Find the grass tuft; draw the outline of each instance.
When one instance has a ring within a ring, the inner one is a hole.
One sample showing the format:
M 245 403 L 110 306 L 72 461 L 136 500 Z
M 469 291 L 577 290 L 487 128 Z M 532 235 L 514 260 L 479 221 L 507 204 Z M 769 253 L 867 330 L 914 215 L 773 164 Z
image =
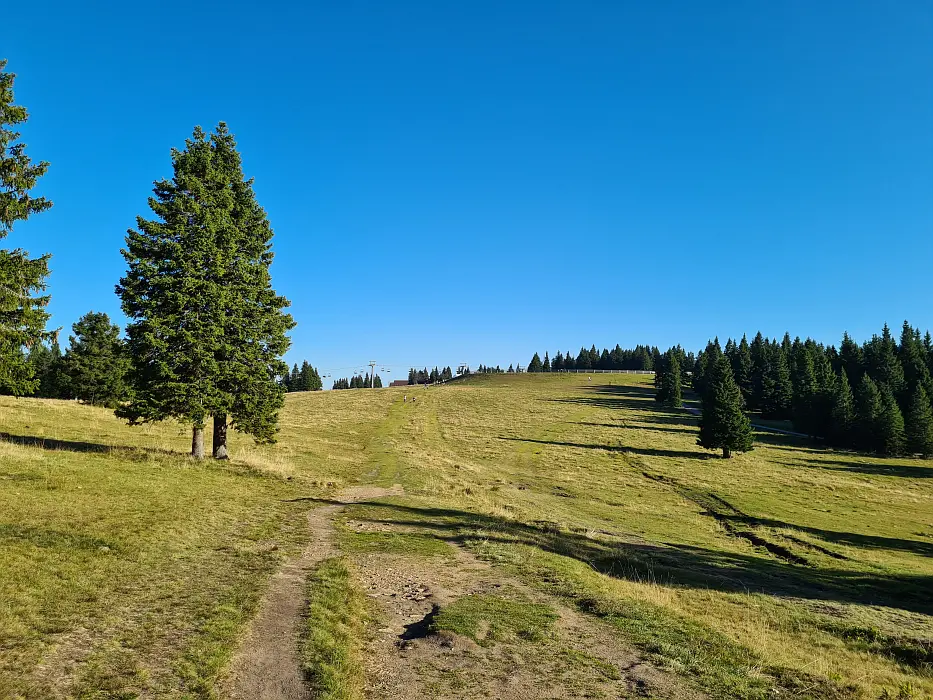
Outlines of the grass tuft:
M 364 597 L 354 583 L 345 558 L 331 558 L 322 562 L 309 579 L 308 596 L 310 601 L 302 648 L 302 665 L 320 700 L 357 700 L 362 698 L 362 670 L 358 656 L 358 645 L 362 636 L 365 617 Z
M 458 599 L 438 612 L 432 622 L 432 632 L 446 631 L 470 638 L 482 646 L 488 646 L 495 642 L 506 642 L 518 640 L 535 642 L 543 639 L 558 616 L 549 605 L 511 600 L 491 595 L 469 595 Z

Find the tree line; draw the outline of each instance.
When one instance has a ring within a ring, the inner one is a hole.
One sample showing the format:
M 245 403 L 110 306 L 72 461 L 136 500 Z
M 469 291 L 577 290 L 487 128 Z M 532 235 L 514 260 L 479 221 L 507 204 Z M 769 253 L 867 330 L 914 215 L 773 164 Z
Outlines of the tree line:
M 213 420 L 213 456 L 227 458 L 227 427 L 252 435 L 257 442 L 274 442 L 285 389 L 280 380 L 289 369 L 281 359 L 290 343 L 286 333 L 296 324 L 285 311 L 290 302 L 273 291 L 270 277 L 272 229 L 253 191 L 253 181 L 244 177 L 235 139 L 222 121 L 210 135 L 197 126 L 183 149 L 171 149 L 172 178 L 156 180 L 148 204 L 153 218 L 137 217 L 135 228 L 128 229 L 122 254 L 128 269 L 115 288 L 129 322 L 120 361 L 126 363 L 126 394 L 117 403 L 116 414 L 134 425 L 173 418 L 192 426 L 192 456 L 204 457 L 204 428 Z M 51 389 L 52 376 L 47 376 L 44 390 L 39 366 L 57 367 L 54 331 L 47 330 L 49 296 L 46 292 L 49 255 L 32 258 L 24 250 L 0 249 L 0 391 L 20 396 Z M 6 60 L 0 60 L 0 240 L 12 232 L 14 225 L 50 208 L 53 203 L 31 192 L 50 164 L 31 161 L 15 127 L 28 119 L 27 109 L 13 103 L 14 74 L 6 72 Z M 63 383 L 54 391 L 76 393 L 75 372 L 90 380 L 104 370 L 93 362 L 91 333 L 111 337 L 113 328 L 106 317 L 83 318 L 75 327 L 75 343 L 60 360 L 73 374 L 57 373 Z
M 426 368 L 419 370 L 411 367 L 408 377 L 408 385 L 427 384 L 431 384 L 451 380 L 454 376 L 451 367 L 448 366 L 440 370 L 436 367 L 430 371 Z
M 732 423 L 733 432 L 748 432 L 735 412 L 756 411 L 764 418 L 790 420 L 795 430 L 825 440 L 833 446 L 887 455 L 933 455 L 933 337 L 904 321 L 899 340 L 895 340 L 887 324 L 869 340 L 859 345 L 845 332 L 838 348 L 824 345 L 808 338 L 767 339 L 759 332 L 750 344 L 745 336 L 738 342 L 728 338 L 724 350 L 716 337 L 693 361 L 690 380 L 702 403 L 704 420 L 715 397 L 729 397 L 729 408 L 716 404 L 719 413 Z M 673 348 L 663 355 L 655 380 L 658 400 L 667 405 L 680 406 L 680 397 L 674 392 L 674 374 L 682 382 L 684 355 L 680 348 Z
M 571 370 L 652 370 L 656 362 L 661 356 L 660 350 L 655 346 L 639 345 L 632 349 L 623 349 L 618 344 L 611 350 L 604 348 L 600 353 L 594 345 L 588 350 L 583 346 L 575 356 L 569 350 L 566 354 L 559 351 L 552 360 L 548 352 L 545 352 L 543 361 L 536 351 L 525 371 L 530 372 L 555 372 Z
M 297 363 L 294 364 L 291 371 L 284 374 L 280 379 L 280 383 L 286 392 L 315 391 L 322 390 L 323 384 L 318 370 L 311 365 L 306 360 L 302 362 L 300 369 Z
M 371 381 L 369 373 L 365 373 L 365 375 L 355 375 L 349 379 L 343 378 L 335 380 L 332 388 L 335 390 L 365 388 L 383 388 L 382 380 L 379 374 L 375 374 Z

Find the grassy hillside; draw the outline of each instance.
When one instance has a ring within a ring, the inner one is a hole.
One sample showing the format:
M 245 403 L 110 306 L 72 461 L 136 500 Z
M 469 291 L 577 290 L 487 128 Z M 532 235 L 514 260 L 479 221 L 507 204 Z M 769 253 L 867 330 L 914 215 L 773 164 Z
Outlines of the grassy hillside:
M 925 697 L 933 687 L 933 462 L 873 458 L 825 450 L 788 436 L 761 435 L 756 451 L 726 461 L 696 447 L 696 418 L 656 407 L 649 378 L 623 375 L 500 375 L 434 388 L 331 392 L 288 396 L 279 445 L 261 449 L 235 438 L 230 464 L 195 464 L 184 457 L 189 437 L 180 425 L 128 428 L 103 411 L 65 402 L 0 399 L 0 601 L 0 697 L 209 697 L 214 694 L 270 574 L 308 540 L 304 514 L 347 485 L 401 486 L 405 495 L 365 500 L 340 511 L 336 532 L 344 554 L 339 585 L 370 590 L 373 567 L 421 572 L 451 593 L 432 617 L 434 629 L 474 640 L 465 654 L 482 655 L 484 672 L 442 671 L 418 682 L 434 697 L 467 697 L 489 688 L 500 646 L 527 660 L 572 659 L 539 672 L 598 697 L 600 663 L 567 646 L 554 611 L 564 606 L 595 622 L 654 668 L 714 697 Z M 376 643 L 388 609 L 372 602 L 367 626 L 342 627 L 340 656 Z M 488 563 L 512 593 L 495 596 L 454 583 Z M 333 681 L 333 688 L 372 688 L 373 664 L 347 662 L 339 667 L 368 677 Z

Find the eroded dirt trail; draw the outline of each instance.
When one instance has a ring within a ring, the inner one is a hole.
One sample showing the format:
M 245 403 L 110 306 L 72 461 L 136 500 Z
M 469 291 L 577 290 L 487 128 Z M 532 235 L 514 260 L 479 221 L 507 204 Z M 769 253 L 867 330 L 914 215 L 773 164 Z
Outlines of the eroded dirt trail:
M 301 555 L 286 563 L 272 579 L 248 632 L 235 656 L 221 696 L 238 700 L 305 700 L 312 697 L 302 675 L 298 654 L 300 628 L 306 602 L 306 581 L 313 568 L 321 561 L 337 553 L 334 543 L 333 518 L 343 506 L 361 500 L 401 494 L 401 488 L 353 487 L 340 492 L 335 499 L 336 503 L 315 508 L 307 516 L 311 541 Z
M 645 697 L 686 698 L 702 697 L 680 679 L 648 664 L 606 626 L 526 586 L 452 543 L 450 556 L 423 557 L 380 554 L 357 555 L 353 559 L 367 595 L 376 603 L 380 613 L 370 627 L 364 654 L 366 666 L 366 697 L 379 700 L 406 699 L 500 698 L 507 700 L 575 698 L 580 697 L 607 698 Z M 517 597 L 548 605 L 559 615 L 552 632 L 543 640 L 485 644 L 460 635 L 432 632 L 432 620 L 436 613 L 463 596 L 486 596 Z

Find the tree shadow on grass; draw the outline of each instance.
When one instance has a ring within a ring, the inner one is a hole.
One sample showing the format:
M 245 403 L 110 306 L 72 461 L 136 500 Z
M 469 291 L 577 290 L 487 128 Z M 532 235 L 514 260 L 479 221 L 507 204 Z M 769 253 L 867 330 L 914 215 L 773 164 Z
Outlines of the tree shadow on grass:
M 706 452 L 665 449 L 659 448 L 645 448 L 622 445 L 610 445 L 579 443 L 574 442 L 513 437 L 499 436 L 500 440 L 566 447 L 583 449 L 604 450 L 612 452 L 627 453 L 649 456 L 703 459 L 708 459 L 712 456 Z
M 638 582 L 653 581 L 669 585 L 734 592 L 758 592 L 770 595 L 884 606 L 933 615 L 933 599 L 928 595 L 933 576 L 912 574 L 888 574 L 824 567 L 794 565 L 778 559 L 686 545 L 638 543 L 595 539 L 563 530 L 551 523 L 524 523 L 462 510 L 413 506 L 373 501 L 357 503 L 365 510 L 354 513 L 354 518 L 386 525 L 422 529 L 425 533 L 443 540 L 462 544 L 473 541 L 526 545 L 578 560 L 609 576 Z M 755 523 L 796 529 L 857 547 L 890 548 L 918 551 L 914 546 L 926 547 L 925 543 L 805 528 L 768 520 Z M 324 499 L 308 499 L 331 503 Z
M 122 455 L 145 454 L 178 455 L 186 453 L 158 448 L 135 446 L 118 446 L 92 442 L 63 440 L 45 437 L 16 435 L 0 432 L 0 442 L 4 441 L 21 446 L 38 448 L 53 451 L 66 451 L 80 453 L 92 453 L 103 454 L 118 453 Z
M 815 467 L 833 471 L 862 474 L 908 478 L 933 478 L 933 465 L 920 465 L 885 464 L 840 460 L 827 460 L 807 459 L 806 463 Z

